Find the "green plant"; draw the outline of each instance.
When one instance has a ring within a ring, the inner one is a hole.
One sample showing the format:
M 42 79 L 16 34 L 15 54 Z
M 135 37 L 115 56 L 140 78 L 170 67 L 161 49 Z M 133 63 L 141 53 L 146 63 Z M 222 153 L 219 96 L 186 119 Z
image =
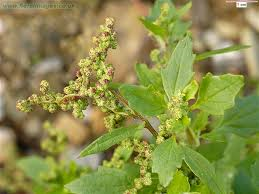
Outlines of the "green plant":
M 140 20 L 157 41 L 160 48 L 151 51 L 151 58 L 155 65 L 151 69 L 145 64 L 137 64 L 136 69 L 139 85 L 122 84 L 112 82 L 114 71 L 113 65 L 104 63 L 108 50 L 116 48 L 116 34 L 113 28 L 114 22 L 111 18 L 106 19 L 105 25 L 101 27 L 100 34 L 92 40 L 96 46 L 90 50 L 89 57 L 80 61 L 76 80 L 70 81 L 68 86 L 64 88 L 64 93 L 56 93 L 51 91 L 47 81 L 42 81 L 39 95 L 34 94 L 26 100 L 18 101 L 17 108 L 25 112 L 31 112 L 34 105 L 39 105 L 52 113 L 59 109 L 72 111 L 75 117 L 82 118 L 84 109 L 91 103 L 101 108 L 106 114 L 105 123 L 109 132 L 100 137 L 90 144 L 80 153 L 80 157 L 104 151 L 118 144 L 110 161 L 104 161 L 97 171 L 84 174 L 82 170 L 69 176 L 69 181 L 58 182 L 58 179 L 52 179 L 52 183 L 61 188 L 65 184 L 65 189 L 60 189 L 55 193 L 96 194 L 148 194 L 155 193 L 180 194 L 185 193 L 202 194 L 259 193 L 259 187 L 259 158 L 257 145 L 259 128 L 259 96 L 240 97 L 236 98 L 244 84 L 243 76 L 230 74 L 218 75 L 206 74 L 199 83 L 195 78 L 193 70 L 193 63 L 217 54 L 239 50 L 248 47 L 240 45 L 200 54 L 193 54 L 191 32 L 188 30 L 191 24 L 182 20 L 182 16 L 191 8 L 191 2 L 177 10 L 170 0 L 157 0 L 149 16 Z M 40 175 L 53 167 L 38 159 L 23 159 L 20 165 L 31 178 L 38 180 L 46 186 Z M 149 140 L 143 140 L 142 133 L 145 128 L 154 136 Z M 26 168 L 32 161 L 36 169 L 32 175 Z M 154 128 L 150 123 L 150 119 L 156 120 L 160 123 L 158 129 Z M 125 119 L 132 120 L 137 124 L 125 126 Z M 58 177 L 64 177 L 64 172 L 60 169 Z

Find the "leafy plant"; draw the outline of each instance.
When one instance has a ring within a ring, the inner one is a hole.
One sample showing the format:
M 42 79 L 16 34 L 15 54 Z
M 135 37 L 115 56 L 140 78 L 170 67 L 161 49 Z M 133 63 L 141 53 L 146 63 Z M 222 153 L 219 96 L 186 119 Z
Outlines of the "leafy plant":
M 203 77 L 201 81 L 195 79 L 193 68 L 194 63 L 217 54 L 239 50 L 248 47 L 240 45 L 198 54 L 193 53 L 191 33 L 188 29 L 191 23 L 181 20 L 182 16 L 191 8 L 191 2 L 177 9 L 170 0 L 157 0 L 149 16 L 140 20 L 158 42 L 159 48 L 151 51 L 151 58 L 154 63 L 154 67 L 150 68 L 145 64 L 140 63 L 136 65 L 136 73 L 139 80 L 139 85 L 113 83 L 114 67 L 104 62 L 109 50 L 116 48 L 116 34 L 114 30 L 114 20 L 109 17 L 101 27 L 99 36 L 93 38 L 95 47 L 90 50 L 89 57 L 80 61 L 76 79 L 69 82 L 63 93 L 52 92 L 47 81 L 42 81 L 40 87 L 40 94 L 34 94 L 26 100 L 22 100 L 17 103 L 17 108 L 25 112 L 31 112 L 34 105 L 39 105 L 51 113 L 60 109 L 66 111 L 72 110 L 74 116 L 80 118 L 84 116 L 83 112 L 90 103 L 99 107 L 106 114 L 105 123 L 109 132 L 100 137 L 90 144 L 80 153 L 80 157 L 104 151 L 113 146 L 118 145 L 110 161 L 104 161 L 97 171 L 85 173 L 78 166 L 70 167 L 75 171 L 69 171 L 70 178 L 60 182 L 54 178 L 51 182 L 60 188 L 65 184 L 65 189 L 56 190 L 56 193 L 68 192 L 78 194 L 148 194 L 155 193 L 180 194 L 184 193 L 217 194 L 243 193 L 248 190 L 250 194 L 259 192 L 258 187 L 258 149 L 255 145 L 258 141 L 259 96 L 237 97 L 244 84 L 244 76 L 231 74 L 215 75 L 209 73 Z M 50 188 L 40 176 L 54 167 L 45 163 L 42 159 L 32 158 L 20 160 L 19 165 L 31 179 Z M 154 139 L 143 140 L 142 130 L 148 130 Z M 159 128 L 154 128 L 149 121 L 151 119 L 159 120 Z M 135 125 L 126 125 L 125 119 L 134 121 Z M 63 177 L 65 173 L 60 170 L 58 176 Z M 54 143 L 45 144 L 45 149 Z M 63 140 L 59 142 L 65 150 Z M 29 167 L 34 165 L 34 171 Z M 55 159 L 55 163 L 61 162 Z

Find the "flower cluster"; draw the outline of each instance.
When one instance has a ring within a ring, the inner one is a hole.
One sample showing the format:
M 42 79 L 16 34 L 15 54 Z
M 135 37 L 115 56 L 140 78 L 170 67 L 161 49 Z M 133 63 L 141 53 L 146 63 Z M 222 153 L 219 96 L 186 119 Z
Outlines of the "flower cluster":
M 124 194 L 137 194 L 138 190 L 142 189 L 144 185 L 145 186 L 150 186 L 152 183 L 150 168 L 151 164 L 150 163 L 151 159 L 152 147 L 150 144 L 145 141 L 140 141 L 135 139 L 134 141 L 133 139 L 133 147 L 135 152 L 139 154 L 134 158 L 134 163 L 138 164 L 140 167 L 140 177 L 135 179 L 134 182 L 134 188 L 132 188 L 128 190 L 125 191 Z
M 188 109 L 188 104 L 189 103 L 184 100 L 184 94 L 180 93 L 171 98 L 167 105 L 168 113 L 159 116 L 160 123 L 159 130 L 159 134 L 156 141 L 159 144 L 163 142 L 164 140 L 172 135 L 173 131 L 183 127 L 186 122 L 188 122 L 188 115 L 187 117 Z
M 130 157 L 132 153 L 133 149 L 132 148 L 132 144 L 130 139 L 125 139 L 127 140 L 122 141 L 120 145 L 114 150 L 113 155 L 110 161 L 104 160 L 103 162 L 103 166 L 110 168 L 122 168 L 125 163 Z
M 168 3 L 163 3 L 161 6 L 161 12 L 159 16 L 154 23 L 155 24 L 160 26 L 164 24 L 165 23 L 167 23 L 169 17 L 169 13 L 170 7 Z
M 49 122 L 45 122 L 43 128 L 47 131 L 48 137 L 42 140 L 41 142 L 41 146 L 42 150 L 46 151 L 51 154 L 54 155 L 61 153 L 64 149 L 67 143 L 67 138 L 64 132 L 53 127 Z
M 114 67 L 110 64 L 106 64 L 105 61 L 109 49 L 115 49 L 117 44 L 116 39 L 116 34 L 113 28 L 114 26 L 114 20 L 111 18 L 107 18 L 105 24 L 100 26 L 100 32 L 97 36 L 93 38 L 94 48 L 90 49 L 88 57 L 79 61 L 79 69 L 76 74 L 77 78 L 69 82 L 68 86 L 65 87 L 63 93 L 56 93 L 51 91 L 49 84 L 45 79 L 40 84 L 40 94 L 34 94 L 25 100 L 21 100 L 17 102 L 17 108 L 24 112 L 28 112 L 32 111 L 34 105 L 40 105 L 43 109 L 52 113 L 60 109 L 64 111 L 72 111 L 75 118 L 83 118 L 84 116 L 83 112 L 88 106 L 89 99 L 103 111 L 111 114 L 113 114 L 106 119 L 106 125 L 109 129 L 114 128 L 118 122 L 124 119 L 119 115 L 117 113 L 122 111 L 123 107 L 116 99 L 114 95 L 109 91 L 108 86 L 112 80 L 114 75 Z

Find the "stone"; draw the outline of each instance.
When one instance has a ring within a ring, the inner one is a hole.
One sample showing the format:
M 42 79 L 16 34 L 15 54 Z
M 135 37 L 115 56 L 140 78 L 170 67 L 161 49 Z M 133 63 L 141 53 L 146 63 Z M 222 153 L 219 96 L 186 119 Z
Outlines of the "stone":
M 258 33 L 254 32 L 256 31 L 250 28 L 246 28 L 243 32 L 242 37 L 242 44 L 248 45 L 252 46 L 248 49 L 245 49 L 244 51 L 245 55 L 245 59 L 248 71 L 249 76 L 250 76 L 253 78 L 258 79 L 259 77 L 259 54 L 258 56 L 259 50 L 259 37 Z
M 32 74 L 36 75 L 40 75 L 45 74 L 58 72 L 63 70 L 62 69 L 64 65 L 61 58 L 57 56 L 54 57 L 49 57 L 44 59 L 38 63 L 33 66 L 32 70 Z
M 85 140 L 88 140 L 90 136 L 90 132 L 89 128 L 81 121 L 82 120 L 76 119 L 71 115 L 67 113 L 60 113 L 56 118 L 53 123 L 53 126 L 58 129 L 63 130 L 67 136 L 70 143 L 74 145 L 81 145 L 87 141 Z
M 102 161 L 104 157 L 102 153 L 94 154 L 88 156 L 83 158 L 78 158 L 78 157 L 80 153 L 85 147 L 80 147 L 80 148 L 73 146 L 68 146 L 66 150 L 61 156 L 62 161 L 63 160 L 74 161 L 79 165 L 83 167 L 89 167 L 93 169 L 97 169 L 100 164 L 101 166 Z
M 248 8 L 250 9 L 246 9 L 245 13 L 245 17 L 248 23 L 258 32 L 259 32 L 259 24 L 258 20 L 259 16 L 259 12 L 258 9 L 252 8 Z
M 4 95 L 6 83 L 4 79 L 0 77 L 0 122 L 3 121 L 3 120 L 5 116 L 5 95 Z
M 91 126 L 92 134 L 96 137 L 101 135 L 106 132 L 106 129 L 104 124 L 104 120 L 105 114 L 98 109 L 100 108 L 95 107 L 91 107 L 90 113 L 88 117 L 87 117 L 89 122 Z
M 40 137 L 42 133 L 42 123 L 40 119 L 39 118 L 39 117 L 34 116 L 30 115 L 25 121 L 23 124 L 24 134 L 30 139 L 36 139 Z
M 16 149 L 15 142 L 15 135 L 11 129 L 3 126 L 0 126 L 0 164 L 2 164 L 14 158 L 15 154 L 15 147 Z

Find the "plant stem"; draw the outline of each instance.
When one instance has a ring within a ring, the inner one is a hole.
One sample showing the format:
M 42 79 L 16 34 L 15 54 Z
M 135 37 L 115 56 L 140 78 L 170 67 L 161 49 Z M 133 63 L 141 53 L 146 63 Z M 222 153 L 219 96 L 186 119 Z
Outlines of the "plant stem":
M 128 104 L 127 100 L 123 98 L 120 94 L 112 90 L 110 90 L 115 97 L 127 107 L 131 110 L 133 111 L 134 115 L 133 115 L 134 117 L 139 119 L 145 122 L 145 128 L 149 130 L 152 135 L 156 138 L 158 135 L 157 131 L 153 128 L 149 121 L 137 112 L 131 109 Z

